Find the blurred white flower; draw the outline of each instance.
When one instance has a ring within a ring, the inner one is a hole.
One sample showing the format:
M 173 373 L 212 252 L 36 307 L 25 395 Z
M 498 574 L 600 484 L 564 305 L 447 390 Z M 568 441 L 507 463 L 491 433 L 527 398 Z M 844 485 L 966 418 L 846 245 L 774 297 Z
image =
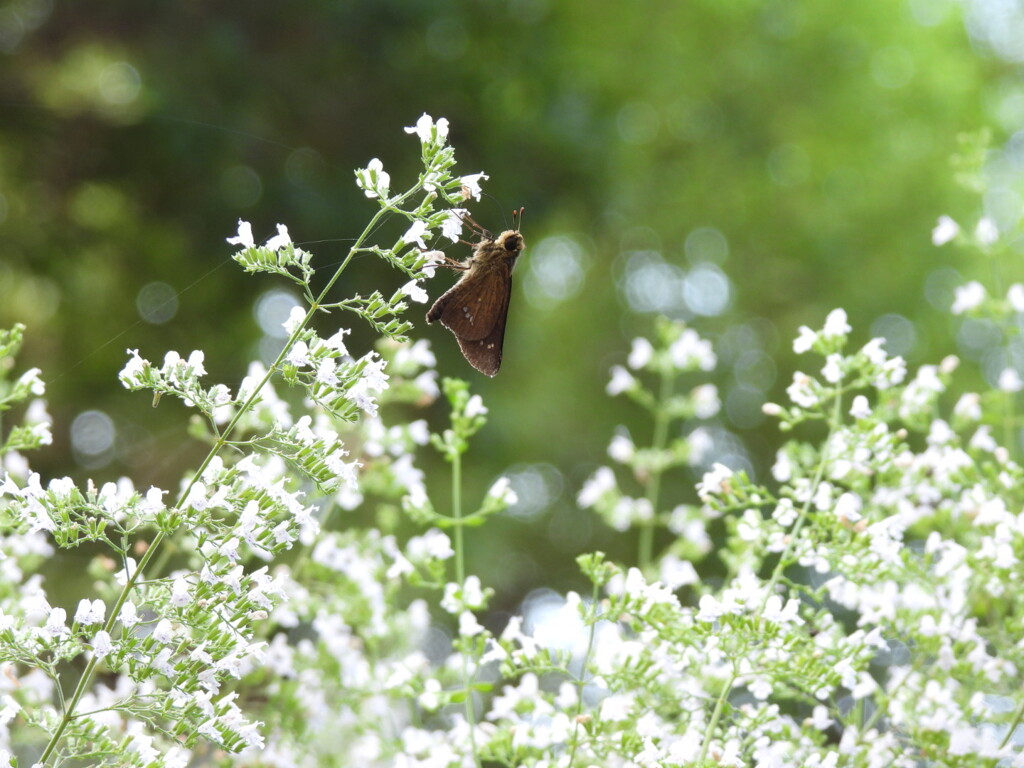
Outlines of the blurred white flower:
M 1007 298 L 1014 311 L 1020 313 L 1024 313 L 1024 285 L 1015 282 L 1008 290 Z
M 958 315 L 973 309 L 980 305 L 986 297 L 986 292 L 982 284 L 976 281 L 972 281 L 955 289 L 955 296 L 951 311 L 954 315 Z
M 1001 390 L 1007 392 L 1018 392 L 1024 389 L 1024 382 L 1018 372 L 1012 368 L 1006 368 L 999 374 L 997 386 Z
M 824 327 L 822 331 L 822 336 L 826 338 L 834 338 L 844 336 L 849 333 L 852 329 L 847 320 L 847 313 L 841 308 L 837 308 L 830 312 L 826 319 Z
M 626 368 L 620 365 L 615 365 L 610 369 L 611 378 L 606 387 L 606 391 L 608 395 L 613 396 L 620 394 L 632 388 L 636 381 Z
M 854 397 L 849 413 L 852 417 L 859 419 L 863 419 L 869 417 L 871 414 L 871 410 L 866 396 L 862 395 L 858 395 Z
M 956 221 L 947 215 L 939 216 L 936 226 L 933 229 L 931 235 L 932 241 L 935 246 L 941 246 L 951 241 L 959 234 L 960 228 Z
M 987 216 L 981 218 L 978 223 L 975 230 L 975 236 L 980 244 L 987 246 L 997 242 L 999 235 L 999 231 L 993 219 Z
M 818 337 L 817 333 L 806 326 L 800 326 L 798 336 L 793 343 L 793 349 L 795 353 L 800 354 L 804 353 L 810 350 Z
M 628 365 L 635 370 L 643 368 L 653 359 L 654 350 L 649 340 L 643 337 L 633 338 L 631 350 L 628 357 Z

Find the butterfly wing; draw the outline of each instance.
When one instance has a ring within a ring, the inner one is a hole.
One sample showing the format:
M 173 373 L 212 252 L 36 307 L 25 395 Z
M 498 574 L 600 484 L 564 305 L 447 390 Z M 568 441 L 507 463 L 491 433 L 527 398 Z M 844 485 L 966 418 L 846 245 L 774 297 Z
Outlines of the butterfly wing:
M 484 374 L 492 377 L 498 372 L 502 357 L 502 347 L 511 292 L 511 268 L 503 262 L 476 274 L 468 274 L 436 301 L 427 314 L 428 322 L 439 321 L 455 335 L 468 362 Z

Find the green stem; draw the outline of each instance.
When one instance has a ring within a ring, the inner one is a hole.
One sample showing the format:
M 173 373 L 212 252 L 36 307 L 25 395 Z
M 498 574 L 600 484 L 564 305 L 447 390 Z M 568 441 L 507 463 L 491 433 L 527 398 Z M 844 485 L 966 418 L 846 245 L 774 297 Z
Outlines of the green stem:
M 733 673 L 725 684 L 719 696 L 711 718 L 705 731 L 700 756 L 698 762 L 699 765 L 704 765 L 711 742 L 720 719 L 726 702 L 738 675 L 734 669 Z
M 841 416 L 841 393 L 837 390 L 835 395 L 833 412 L 828 434 L 824 440 L 822 453 L 806 499 L 802 507 L 797 520 L 788 538 L 786 546 L 781 554 L 771 577 L 765 587 L 764 594 L 758 613 L 763 611 L 769 597 L 774 593 L 774 589 L 781 578 L 783 572 L 789 564 L 789 558 L 798 540 L 802 528 L 809 516 L 809 511 L 817 489 L 822 481 L 824 473 L 828 460 L 828 453 L 831 440 L 840 422 Z
M 828 459 L 828 451 L 831 439 L 841 420 L 841 392 L 837 390 L 835 394 L 832 418 L 830 422 L 830 427 L 807 499 L 804 503 L 798 519 L 789 535 L 786 547 L 782 553 L 765 588 L 763 598 L 757 613 L 762 613 L 769 597 L 774 593 L 774 589 L 780 579 L 785 568 L 789 563 L 789 557 L 799 538 L 800 532 L 809 515 L 810 506 L 813 502 L 815 492 L 822 480 Z M 723 711 L 725 703 L 738 677 L 738 672 L 735 670 L 723 688 L 705 733 L 699 763 L 703 764 L 715 729 Z
M 465 554 L 461 496 L 461 451 L 456 447 L 451 453 L 452 473 L 452 518 L 454 522 L 455 536 L 454 548 L 455 556 L 456 582 L 463 588 L 465 584 Z M 462 657 L 462 674 L 465 699 L 465 712 L 469 729 L 470 744 L 475 765 L 480 768 L 481 764 L 475 739 L 475 707 L 470 677 L 468 654 L 464 649 Z
M 647 573 L 653 561 L 654 551 L 654 536 L 660 493 L 661 477 L 664 469 L 659 465 L 652 468 L 645 496 L 652 511 L 652 519 L 640 528 L 638 547 L 638 564 L 642 572 Z M 652 444 L 652 454 L 659 463 L 667 441 L 670 419 L 664 407 L 672 395 L 675 376 L 673 368 L 669 367 L 661 372 L 659 399 L 656 411 Z
M 577 697 L 576 710 L 574 720 L 572 746 L 568 768 L 572 768 L 579 744 L 578 736 L 581 723 L 583 704 L 583 693 L 586 683 L 587 666 L 593 649 L 596 633 L 596 627 L 599 620 L 599 603 L 600 595 L 599 586 L 595 582 L 592 595 L 594 610 L 594 616 L 589 628 L 587 647 L 581 662 L 580 673 L 576 681 Z
M 284 360 L 288 352 L 364 242 L 380 221 L 398 205 L 421 189 L 418 184 L 386 207 L 379 209 L 349 251 L 345 259 L 332 276 L 309 309 L 301 323 L 294 331 L 265 375 L 227 425 L 193 476 L 180 493 L 173 507 L 180 508 L 196 483 L 213 460 L 221 451 L 243 415 L 251 409 L 265 386 Z M 76 709 L 84 693 L 91 687 L 99 662 L 95 654 L 89 661 L 78 682 L 69 704 L 64 710 L 62 717 L 37 762 L 44 767 L 60 742 L 67 727 L 76 716 Z M 168 536 L 167 532 L 159 531 L 140 561 L 135 571 L 127 580 L 105 622 L 104 631 L 111 632 L 121 610 L 145 569 Z
M 460 587 L 465 583 L 464 539 L 461 498 L 461 453 L 457 449 L 453 451 L 452 462 L 452 519 L 454 523 L 455 545 L 454 543 L 455 555 L 456 580 Z
M 1015 458 L 1018 454 L 1017 447 L 1017 442 L 1015 434 L 1015 417 L 1016 393 L 1012 392 L 1004 392 L 1006 404 L 1005 405 L 1003 421 L 1003 444 L 1009 452 L 1011 458 Z
M 1024 702 L 1022 702 L 1015 714 L 1014 718 L 1010 725 L 999 746 L 1000 751 L 1001 750 L 1006 747 L 1018 727 L 1024 718 Z

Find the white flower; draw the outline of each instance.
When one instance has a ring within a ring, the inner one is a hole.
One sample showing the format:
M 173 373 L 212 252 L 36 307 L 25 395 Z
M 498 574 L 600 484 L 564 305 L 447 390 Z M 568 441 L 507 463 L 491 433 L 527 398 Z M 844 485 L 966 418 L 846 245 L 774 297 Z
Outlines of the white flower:
M 960 228 L 956 221 L 947 215 L 939 216 L 936 226 L 933 229 L 931 235 L 932 241 L 935 246 L 941 246 L 951 241 L 959 234 Z
M 278 234 L 268 239 L 264 247 L 270 250 L 276 251 L 287 246 L 292 245 L 292 241 L 285 225 L 279 223 L 277 226 Z
M 131 356 L 128 361 L 118 375 L 120 381 L 126 386 L 137 386 L 141 385 L 143 372 L 149 364 L 146 360 L 140 357 L 137 349 L 127 349 L 126 352 Z
M 337 332 L 323 342 L 326 347 L 337 352 L 342 356 L 348 355 L 348 351 L 344 343 L 344 336 L 352 331 L 349 329 L 343 329 L 338 330 Z M 297 308 L 301 311 L 301 307 Z M 300 317 L 304 317 L 303 313 Z
M 102 659 L 113 650 L 112 640 L 108 632 L 101 630 L 93 637 L 92 644 L 94 653 L 97 658 Z
M 1007 298 L 1014 311 L 1020 313 L 1024 313 L 1024 285 L 1018 283 L 1011 285 L 1008 291 Z
M 798 517 L 798 513 L 791 499 L 782 498 L 771 515 L 782 527 L 787 527 L 793 524 Z
M 965 285 L 955 289 L 955 296 L 951 311 L 954 315 L 958 315 L 968 311 L 974 309 L 982 303 L 986 296 L 986 292 L 983 286 L 978 281 L 971 281 Z
M 238 223 L 238 229 L 236 237 L 226 239 L 229 244 L 241 245 L 245 248 L 254 248 L 255 244 L 251 224 L 239 218 Z
M 748 684 L 748 688 L 753 696 L 757 699 L 763 701 L 768 699 L 772 691 L 772 686 L 770 681 L 764 677 L 758 676 Z
M 628 357 L 628 365 L 635 370 L 645 367 L 653 358 L 654 350 L 648 339 L 641 337 L 633 339 L 631 350 Z
M 177 576 L 172 583 L 171 596 L 171 604 L 176 607 L 181 607 L 186 605 L 191 601 L 190 587 L 187 581 L 182 576 Z
M 706 384 L 695 387 L 691 394 L 693 400 L 695 416 L 701 419 L 707 419 L 711 418 L 717 414 L 721 407 L 721 402 L 718 396 L 718 391 L 716 386 L 712 384 Z
M 800 326 L 799 331 L 799 336 L 793 341 L 793 349 L 795 353 L 802 354 L 810 350 L 818 338 L 818 334 L 806 326 Z
M 482 416 L 488 413 L 487 407 L 483 404 L 483 400 L 479 394 L 473 394 L 467 402 L 465 409 L 465 416 L 468 418 L 473 418 L 478 416 Z
M 819 398 L 812 386 L 813 380 L 807 375 L 798 371 L 793 374 L 793 382 L 787 387 L 786 391 L 792 401 L 797 405 L 803 408 L 811 408 L 818 404 Z
M 993 219 L 987 216 L 981 218 L 978 223 L 975 230 L 975 236 L 979 243 L 986 246 L 993 244 L 998 240 L 999 234 L 998 229 Z
M 837 518 L 850 523 L 854 523 L 861 519 L 860 510 L 862 505 L 860 497 L 852 493 L 848 492 L 842 494 L 836 502 L 833 511 Z
M 713 465 L 711 470 L 704 474 L 702 480 L 697 484 L 696 488 L 699 498 L 703 501 L 707 501 L 714 495 L 722 493 L 728 489 L 729 481 L 733 476 L 733 471 L 724 465 L 716 462 Z
M 502 501 L 506 504 L 511 506 L 518 502 L 518 497 L 515 491 L 511 488 L 510 479 L 506 476 L 501 476 L 495 482 L 489 490 L 487 495 Z
M 328 357 L 324 357 L 317 366 L 316 373 L 316 380 L 330 387 L 336 386 L 338 382 L 337 369 L 337 363 L 335 359 Z
M 608 448 L 608 453 L 611 458 L 617 462 L 625 464 L 632 460 L 635 454 L 635 447 L 628 435 L 620 433 L 614 436 Z
M 442 235 L 453 242 L 458 242 L 461 236 L 463 224 L 463 216 L 469 212 L 464 209 L 451 209 L 445 212 L 445 218 L 441 223 L 441 227 Z M 444 261 L 444 257 L 441 253 L 440 263 Z
M 972 421 L 979 421 L 982 416 L 982 412 L 980 404 L 980 396 L 976 393 L 966 393 L 959 398 L 953 410 L 955 416 Z
M 991 434 L 989 425 L 981 425 L 969 441 L 969 447 L 990 452 L 994 452 L 998 446 Z
M 465 637 L 474 636 L 483 632 L 484 628 L 479 623 L 473 614 L 469 611 L 465 611 L 459 615 L 459 635 Z
M 854 397 L 849 413 L 855 418 L 860 419 L 868 418 L 871 414 L 871 410 L 866 396 L 862 395 L 858 395 Z
M 115 582 L 120 586 L 125 586 L 128 579 L 133 577 L 137 568 L 137 561 L 133 558 L 129 557 L 125 559 L 126 561 L 126 567 L 117 572 L 114 576 Z
M 415 243 L 422 249 L 426 250 L 426 245 L 424 241 L 424 236 L 430 233 L 424 222 L 416 219 L 402 237 L 402 241 L 406 243 Z
M 135 604 L 129 601 L 124 603 L 121 608 L 118 619 L 125 627 L 131 627 L 138 623 L 140 619 Z
M 62 636 L 70 634 L 70 630 L 66 627 L 65 623 L 67 615 L 65 609 L 61 608 L 53 608 L 49 614 L 43 631 L 52 638 L 58 638 Z
M 681 559 L 674 555 L 670 554 L 662 558 L 659 568 L 659 578 L 670 590 L 675 590 L 682 586 L 699 583 L 700 579 L 691 561 Z
M 281 325 L 288 334 L 292 334 L 301 324 L 307 314 L 301 305 L 296 305 L 291 308 L 288 317 Z
M 825 365 L 822 370 L 822 374 L 826 381 L 833 384 L 840 382 L 843 376 L 842 366 L 840 365 L 842 358 L 839 354 L 834 353 L 827 356 Z
M 15 386 L 19 390 L 27 390 L 32 394 L 38 396 L 45 394 L 45 383 L 40 376 L 42 372 L 40 368 L 31 368 L 20 376 Z M 45 412 L 45 403 L 37 400 L 36 403 L 40 403 L 36 410 L 37 415 L 41 407 L 42 418 L 35 418 L 34 420 L 26 414 L 26 420 L 30 423 L 37 423 L 42 420 L 49 420 L 48 416 Z
M 631 713 L 633 702 L 632 696 L 628 694 L 614 694 L 603 699 L 601 703 L 599 716 L 602 721 L 622 721 L 628 719 Z
M 409 558 L 414 561 L 421 561 L 428 558 L 437 559 L 448 559 L 455 555 L 452 547 L 450 538 L 443 532 L 438 529 L 434 528 L 426 531 L 423 535 L 410 539 L 407 545 L 407 553 Z
M 102 623 L 105 617 L 105 605 L 102 599 L 97 599 L 91 602 L 87 599 L 82 599 L 79 603 L 73 621 L 84 626 Z
M 881 337 L 875 337 L 862 347 L 860 354 L 864 355 L 868 360 L 876 365 L 882 365 L 886 362 L 887 356 L 882 346 L 886 340 Z
M 373 158 L 364 169 L 356 171 L 357 185 L 363 190 L 366 197 L 372 199 L 380 197 L 386 198 L 390 185 L 390 175 L 383 168 L 382 162 L 377 158 Z
M 684 330 L 679 338 L 671 344 L 668 351 L 670 359 L 677 368 L 684 370 L 690 369 L 695 367 L 705 371 L 713 370 L 717 361 L 710 342 L 701 338 L 696 332 L 689 328 Z
M 844 309 L 838 308 L 830 312 L 826 319 L 822 334 L 823 338 L 834 338 L 844 336 L 849 333 L 852 329 L 847 320 L 847 315 Z
M 423 144 L 434 144 L 443 145 L 448 135 L 449 126 L 447 118 L 439 118 L 435 123 L 430 115 L 424 113 L 417 121 L 416 125 L 404 128 L 405 132 L 409 134 L 417 134 Z
M 833 721 L 829 714 L 828 708 L 822 705 L 814 706 L 812 717 L 808 719 L 811 725 L 819 731 L 824 731 L 831 727 Z
M 713 595 L 707 594 L 700 598 L 699 605 L 699 611 L 696 617 L 696 621 L 707 622 L 712 622 L 728 611 L 722 603 L 720 603 Z
M 286 362 L 298 368 L 304 367 L 310 365 L 309 349 L 306 343 L 300 340 L 293 345 L 286 356 Z
M 427 293 L 420 285 L 421 281 L 414 280 L 407 283 L 401 288 L 401 292 L 417 303 L 425 303 L 429 298 Z
M 1018 372 L 1012 368 L 1006 368 L 999 374 L 997 387 L 1001 390 L 1007 392 L 1018 392 L 1024 389 L 1024 384 Z
M 606 493 L 616 489 L 616 482 L 614 474 L 609 467 L 600 467 L 584 484 L 577 497 L 577 505 L 584 509 L 591 507 Z
M 467 199 L 471 197 L 478 201 L 481 199 L 481 190 L 480 183 L 482 180 L 489 179 L 489 176 L 484 173 L 477 173 L 464 176 L 460 180 L 464 196 Z
M 620 365 L 615 365 L 610 369 L 611 378 L 606 387 L 606 391 L 609 396 L 615 396 L 632 388 L 636 381 L 626 368 Z

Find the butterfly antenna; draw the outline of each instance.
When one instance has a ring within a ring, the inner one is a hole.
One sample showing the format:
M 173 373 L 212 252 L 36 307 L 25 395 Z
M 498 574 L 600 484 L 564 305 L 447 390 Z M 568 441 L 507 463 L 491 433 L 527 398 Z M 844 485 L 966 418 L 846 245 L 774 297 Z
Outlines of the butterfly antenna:
M 506 215 L 506 210 L 503 206 L 503 204 L 498 201 L 497 198 L 490 194 L 482 191 L 481 195 L 489 199 L 500 213 L 503 220 L 504 228 L 508 230 Z
M 489 240 L 493 240 L 494 236 L 490 231 L 483 227 L 470 216 L 468 212 L 463 212 L 461 215 L 463 222 L 480 235 Z
M 512 211 L 512 216 L 514 231 L 519 232 L 521 229 L 523 214 L 525 210 L 525 207 L 521 207 L 516 211 Z

